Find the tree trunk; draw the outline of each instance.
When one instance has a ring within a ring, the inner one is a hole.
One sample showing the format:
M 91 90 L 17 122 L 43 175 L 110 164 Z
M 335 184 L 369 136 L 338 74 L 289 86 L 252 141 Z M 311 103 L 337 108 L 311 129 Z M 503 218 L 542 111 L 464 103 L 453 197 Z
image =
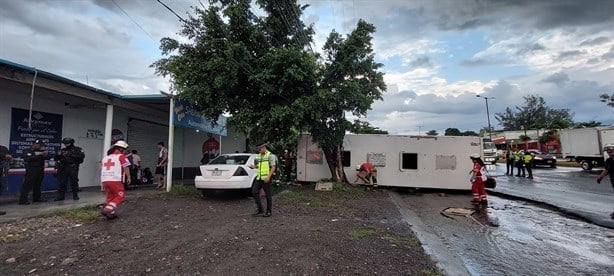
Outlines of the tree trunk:
M 329 168 L 331 172 L 331 179 L 336 182 L 347 183 L 347 179 L 345 174 L 343 168 L 341 160 L 341 153 L 340 146 L 332 148 L 325 148 L 323 149 Z

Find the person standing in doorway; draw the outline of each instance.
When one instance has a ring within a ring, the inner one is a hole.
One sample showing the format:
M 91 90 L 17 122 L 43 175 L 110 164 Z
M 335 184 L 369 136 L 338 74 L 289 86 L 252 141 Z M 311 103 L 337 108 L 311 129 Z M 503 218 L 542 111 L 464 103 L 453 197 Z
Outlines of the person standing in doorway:
M 61 201 L 65 199 L 65 196 L 69 183 L 72 191 L 73 200 L 79 200 L 78 192 L 79 192 L 78 174 L 79 170 L 79 165 L 84 162 L 85 155 L 80 147 L 74 146 L 75 140 L 68 137 L 62 140 L 63 148 L 56 154 L 56 166 L 57 172 L 56 174 L 59 181 L 59 192 L 55 201 Z
M 155 176 L 157 183 L 157 187 L 155 188 L 162 190 L 166 190 L 166 186 L 165 171 L 168 160 L 168 151 L 166 147 L 165 146 L 164 142 L 158 142 L 157 146 L 160 151 L 159 152 L 159 156 L 155 172 Z
M 601 183 L 601 180 L 607 175 L 609 175 L 610 181 L 613 188 L 614 188 L 614 145 L 610 144 L 605 146 L 605 150 L 608 155 L 608 157 L 606 160 L 604 169 L 600 175 L 596 178 L 597 183 Z M 613 212 L 611 213 L 610 214 L 610 218 L 614 220 L 614 212 Z
M 138 155 L 138 151 L 136 150 L 132 150 L 130 154 L 127 157 L 131 165 L 130 168 L 131 181 L 130 183 L 131 185 L 135 185 L 139 184 L 140 167 L 141 159 L 140 155 Z
M 255 164 L 250 164 L 249 167 L 253 169 L 257 169 L 257 173 L 255 181 L 252 187 L 252 194 L 254 197 L 257 208 L 256 212 L 251 216 L 259 216 L 270 217 L 272 214 L 272 204 L 271 183 L 272 177 L 276 169 L 277 165 L 276 163 L 277 159 L 267 148 L 267 143 L 258 146 L 259 150 L 259 154 L 255 160 Z M 264 190 L 267 202 L 266 214 L 263 211 L 260 195 L 259 196 L 260 188 Z
M 33 191 L 33 202 L 42 202 L 46 201 L 41 195 L 41 189 L 44 173 L 45 162 L 48 157 L 48 153 L 44 148 L 43 142 L 39 140 L 35 140 L 30 149 L 24 150 L 23 158 L 25 163 L 25 167 L 26 171 L 23 184 L 21 190 L 19 202 L 20 205 L 26 205 L 30 204 L 28 198 L 30 191 Z
M 107 219 L 113 219 L 117 217 L 116 210 L 123 201 L 125 197 L 124 180 L 129 185 L 131 180 L 130 167 L 131 165 L 126 156 L 128 144 L 121 140 L 114 144 L 111 153 L 102 159 L 101 164 L 101 181 L 106 194 L 106 200 L 103 208 L 101 212 Z
M 469 156 L 473 163 L 473 168 L 471 172 L 471 177 L 470 181 L 472 184 L 472 193 L 473 197 L 472 202 L 474 204 L 478 204 L 487 205 L 488 201 L 487 200 L 487 196 L 484 184 L 487 178 L 486 173 L 485 165 L 481 158 L 479 154 L 473 154 Z
M 9 151 L 7 147 L 0 145 L 0 195 L 1 195 L 8 185 L 8 173 L 12 159 L 12 157 L 9 153 Z M 1 211 L 0 210 L 0 215 L 5 215 L 6 213 L 7 212 Z
M 528 174 L 527 178 L 529 179 L 533 179 L 532 171 L 533 161 L 533 156 L 530 151 L 527 150 L 524 154 L 523 158 L 524 164 L 526 171 Z M 524 176 L 524 171 L 523 174 Z

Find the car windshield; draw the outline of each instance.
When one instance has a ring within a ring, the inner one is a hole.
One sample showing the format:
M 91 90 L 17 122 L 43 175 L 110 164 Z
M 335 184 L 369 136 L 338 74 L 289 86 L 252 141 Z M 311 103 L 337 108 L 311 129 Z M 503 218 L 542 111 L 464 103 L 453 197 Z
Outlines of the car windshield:
M 496 145 L 495 147 L 494 143 L 490 142 L 485 142 L 484 145 L 484 149 L 496 149 Z
M 215 164 L 217 165 L 221 164 L 236 165 L 245 165 L 247 162 L 250 156 L 248 155 L 221 155 L 210 161 L 209 164 Z

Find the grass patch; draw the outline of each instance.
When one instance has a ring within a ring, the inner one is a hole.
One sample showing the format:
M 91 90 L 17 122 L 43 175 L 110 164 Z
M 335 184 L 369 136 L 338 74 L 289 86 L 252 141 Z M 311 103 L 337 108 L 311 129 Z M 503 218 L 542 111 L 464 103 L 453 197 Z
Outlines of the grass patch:
M 377 229 L 374 227 L 365 227 L 363 228 L 355 229 L 350 232 L 350 235 L 352 240 L 358 240 L 363 239 L 368 237 L 373 236 L 377 234 Z
M 197 196 L 197 197 L 201 195 L 201 191 L 200 191 L 193 185 L 185 185 L 177 184 L 179 185 L 174 185 L 171 187 L 171 191 L 167 193 L 162 193 L 171 196 L 177 196 L 182 197 Z
M 385 240 L 386 240 L 396 245 L 400 246 L 404 246 L 410 248 L 416 247 L 420 246 L 420 243 L 417 239 L 409 237 L 392 236 L 388 235 L 381 238 Z
M 53 211 L 43 216 L 46 217 L 51 217 L 56 216 L 64 218 L 73 220 L 80 223 L 91 223 L 97 221 L 99 217 L 100 210 L 97 205 L 89 205 L 87 206 L 63 210 L 59 210 Z

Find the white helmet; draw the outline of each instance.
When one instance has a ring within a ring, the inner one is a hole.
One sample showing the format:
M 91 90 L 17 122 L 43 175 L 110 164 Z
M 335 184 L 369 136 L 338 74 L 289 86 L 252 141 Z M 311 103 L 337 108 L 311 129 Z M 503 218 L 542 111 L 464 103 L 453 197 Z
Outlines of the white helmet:
M 614 144 L 606 144 L 604 147 L 604 151 L 613 150 L 614 148 Z
M 130 146 L 125 142 L 126 141 L 120 140 L 116 142 L 113 146 L 121 147 L 122 148 L 126 149 Z
M 469 156 L 469 157 L 473 159 L 481 158 L 481 156 L 479 155 L 480 154 L 474 153 Z

